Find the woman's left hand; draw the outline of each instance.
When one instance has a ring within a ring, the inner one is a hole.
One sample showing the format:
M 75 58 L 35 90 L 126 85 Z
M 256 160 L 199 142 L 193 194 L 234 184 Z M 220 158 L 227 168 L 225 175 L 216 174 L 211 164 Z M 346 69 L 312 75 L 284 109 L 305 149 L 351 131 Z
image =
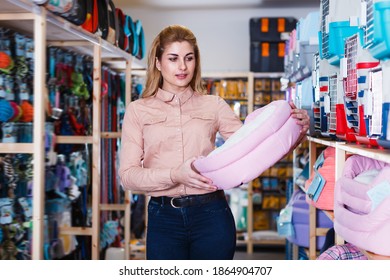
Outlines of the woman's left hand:
M 292 118 L 294 118 L 297 120 L 297 124 L 298 124 L 302 125 L 302 129 L 301 134 L 306 134 L 309 128 L 310 124 L 310 119 L 306 110 L 302 109 L 298 109 L 295 104 L 291 101 L 289 103 L 292 109 L 291 114 Z
M 308 115 L 307 111 L 303 109 L 298 109 L 292 101 L 289 102 L 291 103 L 289 103 L 292 109 L 291 112 L 291 117 L 295 119 L 296 119 L 296 123 L 302 126 L 300 133 L 301 134 L 296 144 L 296 146 L 300 144 L 304 139 L 309 129 L 310 123 L 310 118 Z

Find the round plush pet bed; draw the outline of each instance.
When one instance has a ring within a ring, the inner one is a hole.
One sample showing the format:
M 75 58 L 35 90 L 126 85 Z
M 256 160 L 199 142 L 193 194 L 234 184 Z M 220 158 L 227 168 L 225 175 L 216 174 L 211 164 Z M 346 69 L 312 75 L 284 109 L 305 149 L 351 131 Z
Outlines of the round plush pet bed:
M 193 166 L 204 176 L 212 180 L 214 185 L 221 189 L 230 189 L 252 180 L 257 177 L 264 171 L 281 159 L 291 148 L 295 144 L 299 137 L 301 128 L 291 116 L 291 108 L 287 101 L 281 100 L 274 101 L 263 107 L 254 111 L 246 117 L 244 125 L 232 135 L 227 140 L 224 144 L 216 149 L 205 157 L 201 157 L 194 161 Z
M 355 155 L 347 159 L 343 172 L 343 176 L 336 182 L 335 193 L 334 218 L 334 224 L 335 232 L 345 240 L 365 250 L 381 255 L 390 256 L 390 165 L 379 161 L 361 156 Z

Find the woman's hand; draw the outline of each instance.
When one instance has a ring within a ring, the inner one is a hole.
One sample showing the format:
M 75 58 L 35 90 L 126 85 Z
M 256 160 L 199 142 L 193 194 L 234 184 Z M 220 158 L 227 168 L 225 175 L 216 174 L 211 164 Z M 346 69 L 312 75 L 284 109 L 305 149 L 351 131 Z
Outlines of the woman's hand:
M 290 101 L 290 105 L 292 109 L 291 112 L 291 117 L 295 119 L 296 119 L 296 123 L 302 126 L 302 128 L 300 132 L 300 136 L 297 141 L 292 150 L 294 149 L 304 140 L 308 130 L 309 130 L 310 124 L 310 118 L 308 115 L 307 111 L 302 109 L 298 109 L 292 101 Z
M 194 157 L 187 160 L 179 166 L 175 168 L 171 169 L 171 180 L 175 183 L 182 184 L 190 187 L 195 188 L 212 191 L 216 191 L 217 187 L 212 185 L 212 181 L 209 179 L 199 174 L 193 166 L 192 164 L 196 157 Z

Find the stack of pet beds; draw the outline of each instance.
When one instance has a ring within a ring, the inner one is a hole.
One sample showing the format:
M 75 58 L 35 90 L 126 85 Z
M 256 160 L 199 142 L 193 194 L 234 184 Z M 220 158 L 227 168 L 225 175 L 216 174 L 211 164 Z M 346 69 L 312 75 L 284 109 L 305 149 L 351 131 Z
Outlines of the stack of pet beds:
M 346 160 L 342 177 L 337 182 L 335 187 L 334 222 L 335 232 L 346 241 L 353 244 L 362 249 L 381 255 L 390 256 L 390 165 L 376 160 L 357 155 L 353 155 Z

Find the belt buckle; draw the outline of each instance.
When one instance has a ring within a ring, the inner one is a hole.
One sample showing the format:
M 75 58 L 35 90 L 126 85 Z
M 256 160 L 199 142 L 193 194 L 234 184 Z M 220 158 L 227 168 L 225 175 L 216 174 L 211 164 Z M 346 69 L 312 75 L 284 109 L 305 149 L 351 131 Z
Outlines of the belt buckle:
M 177 199 L 174 197 L 172 197 L 170 201 L 170 203 L 172 207 L 178 209 L 176 208 L 181 208 L 178 206 L 174 205 L 174 199 Z

